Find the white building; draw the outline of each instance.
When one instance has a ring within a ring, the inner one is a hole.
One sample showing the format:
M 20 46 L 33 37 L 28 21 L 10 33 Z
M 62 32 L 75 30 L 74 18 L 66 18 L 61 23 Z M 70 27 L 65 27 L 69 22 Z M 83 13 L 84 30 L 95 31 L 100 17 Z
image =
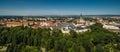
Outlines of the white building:
M 87 29 L 75 30 L 77 32 L 85 32 L 89 30 L 90 29 L 85 28 Z
M 120 28 L 113 25 L 103 25 L 103 28 L 108 29 L 114 29 L 119 30 Z

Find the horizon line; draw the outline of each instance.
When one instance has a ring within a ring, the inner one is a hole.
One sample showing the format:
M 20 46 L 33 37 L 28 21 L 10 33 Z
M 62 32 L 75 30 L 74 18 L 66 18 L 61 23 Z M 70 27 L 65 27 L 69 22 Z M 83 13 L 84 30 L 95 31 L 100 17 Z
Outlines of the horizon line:
M 80 16 L 80 15 L 76 15 L 78 14 L 74 15 L 69 14 L 71 15 L 56 15 L 52 14 L 54 15 L 0 15 L 1 16 Z M 85 14 L 87 15 L 83 14 L 82 15 L 87 16 L 91 15 L 89 16 L 93 15 L 94 16 L 99 15 L 97 16 L 102 15 L 100 16 L 104 15 L 107 15 L 118 16 L 116 15 L 120 16 L 120 14 Z

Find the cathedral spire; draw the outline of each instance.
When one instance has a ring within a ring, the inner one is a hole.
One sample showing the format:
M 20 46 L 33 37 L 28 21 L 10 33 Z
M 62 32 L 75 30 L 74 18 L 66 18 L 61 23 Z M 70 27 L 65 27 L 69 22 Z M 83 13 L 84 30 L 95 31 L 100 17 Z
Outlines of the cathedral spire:
M 79 15 L 82 16 L 82 13 Z
M 80 20 L 79 18 L 80 22 L 82 18 L 82 13 L 80 13 Z
M 84 22 L 83 18 L 81 17 L 83 17 L 81 12 L 80 16 L 80 20 L 79 18 L 80 22 Z

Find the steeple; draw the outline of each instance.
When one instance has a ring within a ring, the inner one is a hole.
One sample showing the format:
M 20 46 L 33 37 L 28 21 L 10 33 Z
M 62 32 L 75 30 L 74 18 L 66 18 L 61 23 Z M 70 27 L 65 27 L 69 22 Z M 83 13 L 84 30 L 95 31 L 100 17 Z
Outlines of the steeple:
M 82 13 L 81 12 L 80 17 L 82 17 Z
M 80 22 L 84 22 L 83 17 L 81 12 L 80 16 L 80 20 L 79 18 Z
M 80 19 L 82 19 L 82 12 L 80 15 Z

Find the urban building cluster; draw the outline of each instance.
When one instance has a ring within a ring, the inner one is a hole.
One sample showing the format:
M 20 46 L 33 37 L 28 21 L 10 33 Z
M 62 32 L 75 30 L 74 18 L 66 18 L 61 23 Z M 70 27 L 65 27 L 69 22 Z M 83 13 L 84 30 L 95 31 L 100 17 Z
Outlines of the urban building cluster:
M 64 33 L 69 33 L 71 29 L 72 30 L 75 30 L 77 32 L 84 32 L 89 30 L 89 26 L 95 24 L 95 23 L 99 23 L 103 24 L 103 28 L 108 29 L 112 31 L 119 32 L 120 30 L 120 23 L 119 22 L 106 20 L 105 18 L 96 17 L 95 15 L 93 18 L 93 15 L 90 19 L 87 15 L 87 17 L 80 15 L 82 16 L 76 17 L 78 18 L 72 17 L 60 17 L 58 18 L 57 16 L 53 17 L 29 17 L 15 18 L 4 18 L 0 19 L 0 26 L 3 27 L 11 27 L 22 26 L 26 26 L 30 27 L 34 29 L 48 27 L 46 28 L 55 29 L 53 28 L 62 29 L 60 30 Z M 120 19 L 118 16 L 117 18 L 111 17 L 112 18 L 116 19 Z

